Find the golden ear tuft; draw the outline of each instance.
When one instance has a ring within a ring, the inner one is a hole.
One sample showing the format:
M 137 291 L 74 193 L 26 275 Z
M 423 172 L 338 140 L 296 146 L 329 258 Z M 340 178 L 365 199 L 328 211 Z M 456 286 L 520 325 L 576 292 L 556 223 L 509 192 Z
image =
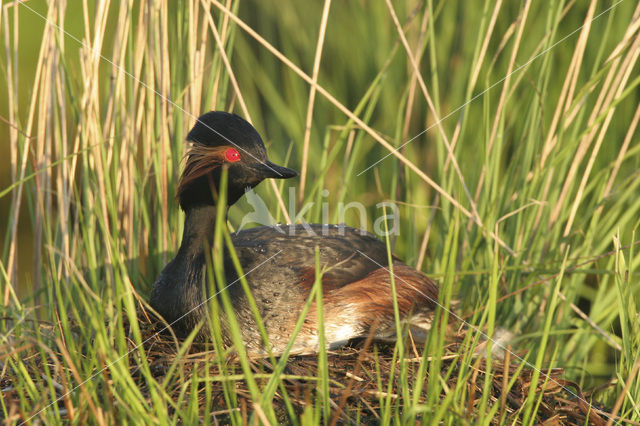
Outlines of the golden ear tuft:
M 225 151 L 229 148 L 226 146 L 221 146 L 211 147 L 198 143 L 194 143 L 185 156 L 186 160 L 184 170 L 179 181 L 177 191 L 178 199 L 191 183 L 201 177 L 206 175 L 225 162 Z

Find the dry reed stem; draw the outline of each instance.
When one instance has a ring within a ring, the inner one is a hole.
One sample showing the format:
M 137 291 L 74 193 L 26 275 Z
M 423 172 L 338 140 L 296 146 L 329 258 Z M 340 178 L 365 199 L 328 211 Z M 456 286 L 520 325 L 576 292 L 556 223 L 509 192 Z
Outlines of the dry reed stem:
M 318 92 L 352 120 L 361 128 L 412 170 L 424 181 L 437 191 L 455 207 L 460 210 L 463 214 L 474 221 L 485 232 L 506 250 L 511 254 L 515 255 L 514 251 L 503 241 L 490 230 L 485 229 L 479 217 L 475 216 L 432 179 L 423 172 L 422 170 L 400 153 L 373 129 L 364 122 L 326 90 L 323 86 L 313 83 L 312 79 L 290 60 L 243 21 L 224 6 L 216 0 L 212 0 L 216 7 L 226 14 L 228 14 L 233 21 L 293 71 L 309 84 L 313 84 Z
M 467 99 L 470 97 L 476 85 L 482 65 L 484 65 L 484 61 L 490 40 L 494 30 L 498 15 L 502 5 L 502 0 L 498 0 L 494 6 L 493 12 L 483 42 L 480 52 L 477 58 L 467 90 Z M 451 141 L 452 150 L 455 150 L 459 136 L 461 132 L 462 120 L 458 120 Z M 443 170 L 446 171 L 449 163 L 449 158 L 447 157 Z
M 420 72 L 418 63 L 412 52 L 401 26 L 392 4 L 390 0 L 386 0 L 389 11 L 397 31 L 413 69 L 413 74 L 417 79 L 423 94 L 432 113 L 438 130 L 447 150 L 448 156 L 447 158 L 451 160 L 457 175 L 462 185 L 468 200 L 473 216 L 479 220 L 479 214 L 476 208 L 476 204 L 472 198 L 463 176 L 450 143 L 443 128 L 439 114 L 432 100 L 423 78 Z M 481 223 L 478 224 L 482 227 Z
M 623 390 L 617 398 L 606 426 L 612 425 L 614 418 L 617 419 L 617 414 L 621 407 L 625 397 L 629 396 L 631 402 L 634 398 L 628 394 L 630 388 L 633 381 L 636 377 L 640 368 L 640 355 L 639 355 L 633 366 L 625 383 Z M 636 405 L 637 407 L 637 400 Z
M 622 146 L 619 151 L 613 168 L 606 185 L 601 195 L 602 198 L 608 197 L 613 187 L 615 179 L 623 161 L 624 161 L 629 145 L 635 133 L 640 117 L 640 103 L 637 107 L 627 132 Z M 599 205 L 595 215 L 600 216 L 605 205 Z
M 502 4 L 502 0 L 498 0 L 495 6 L 487 32 L 486 32 L 482 47 L 473 72 L 473 76 L 468 86 L 467 93 L 467 98 L 470 96 L 477 81 L 478 76 L 485 57 L 487 48 L 497 20 L 498 13 Z M 435 218 L 435 209 L 439 202 L 440 193 L 435 195 L 432 205 L 432 209 L 427 223 L 427 227 L 423 235 L 416 264 L 416 269 L 421 269 L 422 264 L 426 255 L 427 247 L 432 225 Z M 458 120 L 451 140 L 451 151 L 455 150 L 458 139 L 461 132 L 462 120 Z M 443 172 L 446 173 L 452 156 L 448 155 L 443 166 Z M 466 240 L 463 246 L 461 252 L 464 253 L 466 246 Z M 515 251 L 518 252 L 520 249 L 516 247 Z M 419 58 L 417 62 L 419 63 Z
M 402 140 L 409 140 L 409 129 L 411 121 L 411 116 L 414 109 L 414 102 L 416 94 L 417 76 L 412 72 L 411 77 L 406 104 L 402 135 Z M 423 46 L 425 42 L 425 37 L 429 20 L 429 12 L 426 7 L 422 19 L 416 44 L 414 55 L 418 64 L 421 62 L 423 52 L 427 45 Z M 402 146 L 401 150 L 404 154 L 404 146 Z
M 170 131 L 169 126 L 171 122 L 168 109 L 169 107 L 168 101 L 171 95 L 170 89 L 171 75 L 171 68 L 169 62 L 169 56 L 168 37 L 169 33 L 168 22 L 168 7 L 162 7 L 162 3 L 154 3 L 159 10 L 155 15 L 159 14 L 159 25 L 152 25 L 156 30 L 156 36 L 157 52 L 159 67 L 158 74 L 161 96 L 156 97 L 156 101 L 160 103 L 160 159 L 161 157 L 160 165 L 161 179 L 160 194 L 162 210 L 161 222 L 162 236 L 161 243 L 164 247 L 168 247 L 169 233 L 169 214 L 168 201 L 169 197 L 168 168 L 168 161 L 170 149 L 168 145 L 170 140 Z
M 567 94 L 567 98 L 570 102 L 574 97 L 574 94 L 577 84 L 579 73 L 579 68 L 577 65 L 583 63 L 584 56 L 590 31 L 597 2 L 593 0 L 592 1 L 589 6 L 585 20 L 584 26 L 577 43 L 576 49 L 576 71 L 571 76 Z M 566 102 L 564 112 L 566 113 L 570 104 Z
M 106 235 L 115 225 L 123 231 L 123 241 L 140 242 L 146 247 L 150 232 L 145 229 L 141 236 L 134 236 L 134 230 L 136 163 L 136 153 L 126 149 L 127 143 L 141 138 L 156 139 L 160 142 L 154 147 L 149 144 L 142 145 L 139 158 L 150 159 L 159 155 L 160 160 L 154 168 L 159 183 L 160 215 L 160 249 L 165 251 L 168 246 L 168 181 L 170 173 L 168 163 L 171 153 L 169 145 L 172 121 L 169 116 L 170 74 L 168 38 L 168 10 L 151 4 L 141 7 L 137 19 L 138 27 L 132 37 L 134 44 L 147 47 L 132 50 L 134 116 L 132 123 L 126 124 L 129 117 L 125 112 L 116 117 L 116 104 L 126 97 L 123 72 L 127 49 L 131 9 L 125 5 L 119 9 L 117 26 L 109 30 L 114 35 L 111 68 L 114 77 L 110 92 L 99 105 L 101 51 L 107 34 L 108 2 L 100 3 L 94 12 L 89 13 L 87 1 L 83 3 L 82 15 L 85 24 L 80 59 L 81 81 L 78 95 L 80 119 L 70 149 L 67 142 L 65 101 L 65 92 L 58 68 L 58 46 L 64 46 L 64 12 L 66 5 L 60 2 L 50 5 L 37 64 L 35 82 L 29 109 L 29 129 L 37 122 L 35 142 L 28 138 L 21 148 L 17 140 L 11 145 L 14 180 L 21 181 L 14 193 L 13 227 L 9 255 L 9 275 L 14 278 L 17 270 L 18 220 L 24 178 L 28 162 L 32 158 L 39 159 L 34 168 L 44 170 L 42 162 L 50 160 L 53 133 L 51 117 L 55 119 L 53 126 L 61 131 L 56 135 L 62 142 L 58 149 L 61 156 L 89 148 L 79 167 L 76 156 L 61 165 L 58 174 L 54 169 L 35 179 L 39 207 L 36 211 L 36 263 L 42 245 L 43 213 L 51 210 L 52 182 L 56 185 L 56 203 L 62 211 L 68 212 L 73 201 L 76 171 L 93 173 L 97 187 L 84 201 L 86 209 L 92 210 L 98 205 L 98 225 Z M 78 241 L 69 241 L 68 213 L 58 215 L 65 258 L 76 252 Z M 134 244 L 129 244 L 126 249 L 119 247 L 120 239 L 106 245 L 106 263 L 113 264 L 116 256 L 113 247 L 121 254 L 125 249 L 132 257 L 136 251 Z M 208 31 L 203 27 L 199 60 L 189 61 L 201 66 L 189 68 L 201 77 L 204 73 L 204 62 Z M 186 97 L 198 103 L 202 96 L 202 85 L 191 84 Z M 281 208 L 289 221 L 287 212 L 277 187 L 271 183 Z M 116 189 L 111 183 L 113 179 L 119 191 L 115 206 L 107 202 Z M 148 89 L 159 91 L 160 101 L 145 94 Z M 62 276 L 65 262 L 58 260 L 58 276 Z M 116 143 L 118 129 L 122 129 L 123 143 Z M 10 292 L 6 286 L 4 296 L 5 304 L 9 304 Z M 225 35 L 229 29 L 229 19 L 225 15 Z M 157 127 L 153 128 L 155 116 L 159 118 Z M 54 29 L 60 40 L 53 38 Z M 42 276 L 36 271 L 36 281 Z M 15 92 L 11 86 L 9 91 L 12 96 Z M 146 88 L 142 80 L 149 81 Z M 100 110 L 104 107 L 104 120 Z M 58 114 L 51 114 L 52 107 Z M 144 28 L 152 28 L 150 34 Z M 2 15 L 7 23 L 7 14 Z M 119 226 L 112 221 L 118 219 Z
M 563 187 L 553 210 L 550 215 L 549 226 L 552 226 L 559 218 L 561 212 L 564 208 L 564 200 L 568 198 L 570 189 L 572 188 L 579 168 L 598 130 L 598 125 L 597 121 L 600 115 L 611 106 L 612 97 L 616 90 L 611 87 L 616 87 L 614 81 L 619 82 L 619 72 L 617 73 L 621 58 L 618 56 L 611 59 L 611 65 L 595 103 L 590 116 L 587 122 L 587 129 L 591 129 L 583 138 L 579 145 L 573 161 L 565 179 Z M 619 46 L 627 45 L 627 39 L 633 35 L 627 32 L 621 42 L 619 42 L 615 50 L 620 51 Z M 581 197 L 574 197 L 574 208 L 577 208 L 576 200 L 581 199 Z M 600 129 L 606 129 L 609 125 L 606 121 Z M 570 226 L 565 227 L 565 236 L 570 230 Z M 564 129 L 568 128 L 570 122 L 565 122 Z M 637 19 L 637 10 L 635 11 L 633 19 Z M 567 225 L 572 224 L 573 219 L 570 218 Z M 554 144 L 559 135 L 555 135 Z
M 516 24 L 517 30 L 511 55 L 504 80 L 502 85 L 502 89 L 498 103 L 493 124 L 489 138 L 486 155 L 490 157 L 495 140 L 498 128 L 503 121 L 503 110 L 506 104 L 512 75 L 515 65 L 515 61 L 519 52 L 520 45 L 530 9 L 531 2 L 526 2 L 524 7 L 514 24 Z M 475 198 L 476 202 L 479 198 L 480 193 L 483 187 L 486 171 L 486 164 L 483 164 L 477 186 Z
M 36 93 L 38 93 L 43 69 L 44 56 L 46 51 L 45 46 L 46 41 L 50 35 L 51 27 L 46 25 L 42 37 L 43 41 L 40 48 L 36 65 L 36 69 L 32 91 L 34 95 L 28 109 L 27 122 L 24 132 L 30 136 L 26 138 L 22 151 L 22 157 L 19 159 L 19 146 L 17 133 L 11 133 L 16 137 L 12 139 L 11 149 L 16 151 L 11 155 L 12 161 L 12 180 L 20 182 L 15 192 L 12 204 L 13 209 L 10 215 L 10 237 L 9 252 L 7 258 L 7 274 L 10 280 L 14 281 L 17 275 L 18 232 L 18 223 L 21 206 L 23 188 L 26 172 L 27 160 L 31 149 L 32 133 L 33 128 Z M 18 91 L 17 72 L 13 80 L 9 80 L 9 92 L 13 98 L 11 104 L 10 117 L 11 121 L 17 123 L 18 112 L 17 107 Z M 17 4 L 14 4 L 14 65 L 18 60 L 19 24 Z M 6 286 L 3 303 L 6 307 L 9 303 L 9 290 Z M 7 47 L 11 37 L 6 37 Z M 50 8 L 48 13 L 52 13 L 53 8 Z M 10 63 L 8 69 L 12 68 Z
M 248 122 L 252 123 L 251 117 L 245 102 L 233 70 L 224 49 L 224 39 L 218 31 L 211 14 L 206 14 L 207 21 L 218 47 L 220 56 L 227 72 L 244 115 Z M 271 187 L 276 197 L 278 205 L 285 219 L 286 223 L 292 222 L 289 216 L 281 194 L 274 180 L 269 178 L 269 180 Z M 224 22 L 228 22 L 228 16 L 224 15 Z M 205 10 L 205 0 L 200 0 Z
M 92 397 L 84 385 L 85 382 L 79 372 L 67 350 L 66 345 L 58 339 L 56 339 L 57 345 L 71 373 L 79 385 L 68 391 L 66 396 L 73 391 L 79 389 L 93 414 L 95 420 L 98 424 L 103 425 L 105 424 L 103 415 L 100 409 L 95 404 Z
M 329 12 L 331 4 L 331 0 L 325 0 L 316 46 L 316 50 L 312 74 L 312 78 L 313 84 L 310 85 L 304 136 L 303 141 L 303 146 L 302 161 L 300 175 L 299 203 L 303 201 L 308 163 L 308 158 L 312 121 L 315 102 L 316 91 L 315 87 L 317 84 L 325 37 Z
M 588 161 L 578 188 L 564 231 L 564 236 L 569 235 L 576 215 L 578 207 L 581 201 L 597 155 L 599 152 L 603 141 L 614 114 L 615 110 L 614 101 L 621 96 L 630 77 L 634 67 L 640 54 L 640 35 L 638 35 L 632 46 L 628 51 L 628 55 L 625 59 L 621 67 L 621 71 L 617 73 L 613 85 L 605 104 L 608 111 L 604 121 L 601 126 L 599 134 Z M 614 92 L 613 87 L 617 88 Z
M 550 215 L 548 227 L 551 227 L 559 218 L 561 212 L 565 209 L 564 200 L 569 197 L 571 188 L 572 188 L 579 168 L 598 130 L 598 125 L 596 121 L 601 112 L 608 108 L 608 102 L 610 91 L 621 59 L 618 57 L 613 60 L 591 113 L 587 123 L 588 132 L 583 137 L 577 149 L 557 200 Z M 604 124 L 602 128 L 607 128 Z
M 243 113 L 248 122 L 252 122 L 250 114 L 234 73 L 225 50 L 223 40 L 220 35 L 211 14 L 206 14 L 207 21 L 212 33 L 214 36 L 219 53 L 232 85 Z M 201 0 L 204 9 L 206 0 Z
M 572 58 L 556 105 L 556 109 L 550 126 L 548 131 L 548 135 L 543 147 L 542 154 L 540 160 L 539 168 L 543 170 L 548 157 L 555 146 L 557 139 L 556 129 L 559 123 L 566 105 L 570 104 L 571 100 L 568 95 L 571 82 L 573 78 L 573 74 L 579 74 L 579 69 L 580 59 L 583 55 L 582 49 L 586 48 L 586 41 L 588 37 L 590 29 L 590 17 L 593 15 L 596 2 L 592 0 L 581 30 L 578 42 Z

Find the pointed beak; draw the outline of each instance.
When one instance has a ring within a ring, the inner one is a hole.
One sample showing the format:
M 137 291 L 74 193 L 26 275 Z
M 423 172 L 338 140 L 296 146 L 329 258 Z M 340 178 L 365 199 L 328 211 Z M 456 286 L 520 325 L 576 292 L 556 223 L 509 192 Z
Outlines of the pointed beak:
M 283 166 L 277 165 L 269 160 L 265 161 L 267 162 L 250 165 L 255 170 L 264 178 L 274 178 L 285 179 L 294 177 L 298 176 L 298 172 L 292 169 Z

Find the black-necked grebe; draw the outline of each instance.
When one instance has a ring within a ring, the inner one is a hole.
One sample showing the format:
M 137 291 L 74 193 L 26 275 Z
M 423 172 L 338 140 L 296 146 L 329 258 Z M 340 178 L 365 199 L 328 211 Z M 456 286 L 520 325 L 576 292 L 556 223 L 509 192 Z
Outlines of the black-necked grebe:
M 282 225 L 257 227 L 231 234 L 233 243 L 267 332 L 274 355 L 283 352 L 315 281 L 315 246 L 319 247 L 320 261 L 325 271 L 322 280 L 325 341 L 329 347 L 336 347 L 353 338 L 369 336 L 385 337 L 395 331 L 394 310 L 386 245 L 372 235 L 351 227 L 318 225 Z M 228 166 L 228 207 L 236 202 L 248 188 L 253 188 L 266 178 L 290 178 L 298 175 L 296 171 L 269 162 L 261 136 L 251 125 L 239 116 L 223 112 L 210 112 L 200 117 L 186 139 L 192 143 L 178 187 L 179 202 L 186 215 L 182 243 L 176 257 L 164 268 L 153 287 L 150 304 L 179 334 L 186 334 L 206 318 L 204 269 L 206 264 L 205 252 L 212 242 L 216 217 L 215 195 L 220 181 L 222 164 Z M 398 307 L 401 319 L 408 322 L 416 318 L 423 320 L 432 314 L 438 294 L 437 286 L 422 273 L 394 259 L 393 266 Z M 239 282 L 227 288 L 240 324 L 245 345 L 250 353 L 264 353 L 264 345 L 243 288 Z M 312 353 L 318 351 L 317 313 L 313 303 L 291 353 Z M 225 273 L 228 284 L 238 281 L 238 275 L 230 259 L 225 259 Z M 205 321 L 196 338 L 204 340 L 211 336 Z M 228 337 L 227 317 L 223 314 L 220 320 L 224 336 Z

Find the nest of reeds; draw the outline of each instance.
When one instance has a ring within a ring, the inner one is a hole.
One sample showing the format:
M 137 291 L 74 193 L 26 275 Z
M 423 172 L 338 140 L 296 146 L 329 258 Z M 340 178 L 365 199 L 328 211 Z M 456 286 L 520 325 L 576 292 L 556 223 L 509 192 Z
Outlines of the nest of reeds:
M 200 418 L 208 417 L 224 423 L 232 412 L 238 412 L 247 420 L 259 407 L 253 403 L 241 369 L 233 355 L 227 356 L 224 362 L 228 381 L 233 381 L 236 397 L 235 406 L 229 407 L 226 402 L 223 381 L 214 378 L 222 377 L 215 351 L 199 344 L 192 344 L 187 352 L 179 356 L 177 341 L 170 333 L 160 332 L 165 327 L 140 310 L 138 316 L 144 349 L 153 377 L 162 383 L 176 361 L 181 372 L 170 380 L 166 391 L 175 398 L 182 393 L 182 400 L 192 400 L 192 394 L 196 392 Z M 365 340 L 353 342 L 337 351 L 329 351 L 327 356 L 330 423 L 373 424 L 380 422 L 381 405 L 391 400 L 402 413 L 403 392 L 400 386 L 400 368 L 393 344 L 380 344 Z M 464 406 L 458 404 L 450 409 L 463 420 L 473 423 L 475 418 L 486 417 L 492 409 L 493 424 L 519 424 L 525 400 L 530 390 L 534 371 L 508 354 L 502 359 L 494 360 L 488 369 L 487 360 L 482 354 L 471 358 L 462 356 L 465 330 L 449 335 L 445 352 L 440 358 L 440 400 L 459 386 L 460 377 L 468 378 L 462 384 L 466 398 Z M 609 416 L 606 409 L 593 401 L 593 392 L 585 392 L 575 383 L 564 379 L 562 369 L 542 370 L 535 390 L 539 400 L 535 419 L 538 424 L 569 425 L 588 424 L 605 425 Z M 279 422 L 287 422 L 292 407 L 297 415 L 317 403 L 319 365 L 318 356 L 291 356 L 283 373 L 282 389 L 275 393 L 273 402 Z M 12 391 L 14 377 L 9 369 L 3 367 L 0 377 L 0 385 L 9 416 L 5 421 L 27 420 L 44 407 L 33 407 L 33 412 L 26 411 Z M 64 368 L 64 354 L 52 348 L 50 356 L 59 360 L 44 359 L 34 346 L 31 354 L 32 378 L 42 377 L 37 366 L 45 362 Z M 142 393 L 151 400 L 148 384 L 135 361 L 137 345 L 130 339 L 130 373 Z M 264 386 L 275 367 L 269 359 L 251 359 L 251 366 L 259 386 Z M 419 367 L 424 360 L 412 347 L 407 352 L 405 382 L 416 383 Z M 193 375 L 211 378 L 208 393 L 187 383 Z M 54 386 L 62 398 L 72 387 L 66 384 L 64 377 L 72 377 L 74 373 L 67 371 Z M 427 401 L 430 377 L 427 372 L 421 387 L 419 402 Z M 73 410 L 66 408 L 66 397 L 57 402 L 61 416 L 73 416 Z M 40 324 L 40 328 L 52 331 L 53 325 Z M 290 406 L 286 409 L 283 391 Z M 417 397 L 411 388 L 411 398 Z M 108 375 L 108 369 L 100 374 Z

